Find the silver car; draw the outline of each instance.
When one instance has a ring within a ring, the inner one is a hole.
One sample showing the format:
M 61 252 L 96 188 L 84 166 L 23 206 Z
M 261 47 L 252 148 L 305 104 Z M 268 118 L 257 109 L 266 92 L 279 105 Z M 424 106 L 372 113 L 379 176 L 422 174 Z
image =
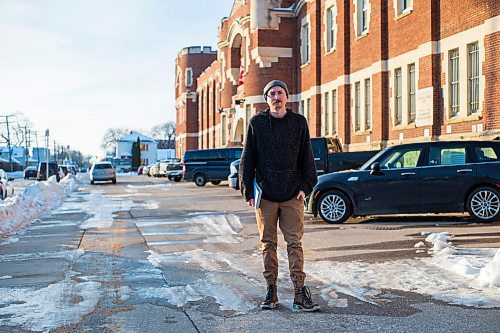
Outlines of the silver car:
M 11 182 L 15 179 L 11 177 L 9 178 L 5 171 L 2 169 L 0 169 L 0 200 L 4 200 L 8 197 L 12 197 L 14 193 L 14 189 L 11 183 Z
M 116 173 L 115 169 L 111 163 L 109 162 L 97 162 L 92 165 L 92 166 L 89 173 L 89 176 L 91 184 L 94 184 L 95 181 L 107 181 L 111 180 L 114 183 L 116 183 Z

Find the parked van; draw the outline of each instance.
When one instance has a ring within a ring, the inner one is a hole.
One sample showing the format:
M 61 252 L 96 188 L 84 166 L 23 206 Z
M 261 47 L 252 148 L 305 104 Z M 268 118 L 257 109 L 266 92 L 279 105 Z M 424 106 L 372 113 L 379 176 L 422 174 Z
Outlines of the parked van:
M 217 186 L 223 180 L 227 180 L 230 173 L 230 163 L 240 158 L 242 154 L 242 148 L 233 147 L 231 148 L 224 148 L 200 150 L 190 150 L 186 151 L 182 160 L 183 170 L 183 179 L 186 181 L 194 181 L 197 186 L 204 186 L 208 181 Z
M 44 162 L 40 162 L 38 166 L 37 177 L 37 181 L 47 180 L 47 166 L 48 164 L 49 173 L 49 177 L 56 175 L 56 179 L 58 183 L 59 182 L 61 177 L 60 176 L 59 170 L 57 162 L 47 162 L 49 163 Z

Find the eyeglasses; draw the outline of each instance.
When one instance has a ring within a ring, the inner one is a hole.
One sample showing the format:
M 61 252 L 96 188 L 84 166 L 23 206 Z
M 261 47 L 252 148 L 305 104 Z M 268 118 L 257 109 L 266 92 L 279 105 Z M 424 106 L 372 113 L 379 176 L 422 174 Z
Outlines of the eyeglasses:
M 285 93 L 282 91 L 272 91 L 267 94 L 267 97 L 272 98 L 276 97 L 277 96 L 281 96 Z

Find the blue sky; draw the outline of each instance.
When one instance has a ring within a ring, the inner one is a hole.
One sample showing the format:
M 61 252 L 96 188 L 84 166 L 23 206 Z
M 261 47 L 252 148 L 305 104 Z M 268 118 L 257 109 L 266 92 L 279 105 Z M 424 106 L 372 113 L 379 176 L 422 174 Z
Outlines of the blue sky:
M 50 129 L 51 140 L 89 154 L 102 154 L 100 146 L 105 131 L 109 128 L 123 127 L 146 131 L 155 125 L 168 121 L 175 121 L 174 81 L 176 55 L 180 49 L 187 46 L 206 45 L 216 48 L 218 27 L 222 18 L 229 16 L 234 0 L 34 0 L 29 1 L 0 0 L 0 104 L 0 115 L 20 113 L 16 118 L 23 123 L 27 120 L 38 133 L 40 146 L 45 129 Z

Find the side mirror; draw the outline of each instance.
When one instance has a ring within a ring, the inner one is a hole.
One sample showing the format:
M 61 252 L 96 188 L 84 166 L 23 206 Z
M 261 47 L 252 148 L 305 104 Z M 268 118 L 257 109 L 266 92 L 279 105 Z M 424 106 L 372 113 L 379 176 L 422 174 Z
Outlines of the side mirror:
M 376 162 L 372 164 L 370 168 L 371 168 L 371 170 L 370 174 L 374 175 L 381 174 L 380 162 Z

